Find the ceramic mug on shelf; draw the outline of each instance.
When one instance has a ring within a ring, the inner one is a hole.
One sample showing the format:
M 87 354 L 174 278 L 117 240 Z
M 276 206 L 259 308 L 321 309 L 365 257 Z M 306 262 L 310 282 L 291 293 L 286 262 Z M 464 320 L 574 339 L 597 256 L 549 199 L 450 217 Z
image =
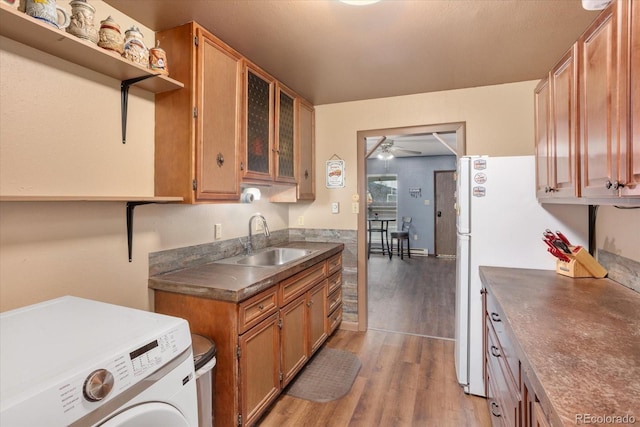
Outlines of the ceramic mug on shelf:
M 19 10 L 22 11 L 28 15 L 43 21 L 46 23 L 59 29 L 65 29 L 70 23 L 70 16 L 64 9 L 57 5 L 55 0 L 20 0 Z

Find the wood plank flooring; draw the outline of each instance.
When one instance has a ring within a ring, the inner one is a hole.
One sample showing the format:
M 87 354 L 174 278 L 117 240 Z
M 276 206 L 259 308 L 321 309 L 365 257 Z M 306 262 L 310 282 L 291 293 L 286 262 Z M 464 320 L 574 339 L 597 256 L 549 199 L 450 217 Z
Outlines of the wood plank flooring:
M 345 426 L 380 427 L 481 427 L 490 426 L 490 417 L 485 399 L 464 394 L 456 379 L 453 357 L 454 342 L 446 336 L 453 337 L 453 318 L 454 302 L 451 289 L 455 292 L 455 260 L 418 257 L 403 261 L 394 257 L 389 264 L 381 257 L 370 260 L 370 312 L 369 323 L 383 325 L 385 330 L 370 330 L 363 332 L 339 330 L 326 342 L 324 346 L 351 351 L 361 359 L 362 367 L 349 393 L 340 399 L 325 403 L 317 403 L 295 398 L 282 394 L 258 423 L 259 427 L 340 427 Z M 385 300 L 391 309 L 382 311 L 382 304 Z M 419 291 L 420 284 L 431 289 Z M 378 281 L 381 285 L 377 290 L 372 289 Z M 440 320 L 432 319 L 439 316 L 446 317 Z M 445 339 L 431 338 L 443 335 Z
M 369 261 L 368 283 L 369 329 L 409 333 L 434 337 L 453 339 L 455 322 L 455 258 L 416 257 L 402 259 L 395 256 L 391 259 L 380 255 L 372 256 Z

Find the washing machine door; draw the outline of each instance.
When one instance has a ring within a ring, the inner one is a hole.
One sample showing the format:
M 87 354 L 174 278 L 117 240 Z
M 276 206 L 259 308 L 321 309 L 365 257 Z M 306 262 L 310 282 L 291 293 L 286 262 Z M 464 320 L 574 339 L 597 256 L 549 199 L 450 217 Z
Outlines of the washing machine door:
M 154 427 L 161 426 L 184 427 L 191 427 L 186 418 L 175 407 L 165 403 L 155 402 L 143 403 L 129 408 L 96 425 L 102 427 Z

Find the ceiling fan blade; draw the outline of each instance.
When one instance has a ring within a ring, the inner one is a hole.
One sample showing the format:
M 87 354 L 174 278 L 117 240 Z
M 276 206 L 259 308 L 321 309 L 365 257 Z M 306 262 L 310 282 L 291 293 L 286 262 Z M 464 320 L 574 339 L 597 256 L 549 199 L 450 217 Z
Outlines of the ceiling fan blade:
M 417 155 L 422 154 L 422 152 L 420 151 L 410 150 L 398 147 L 391 147 L 390 149 L 391 151 L 395 151 L 404 152 L 402 153 Z

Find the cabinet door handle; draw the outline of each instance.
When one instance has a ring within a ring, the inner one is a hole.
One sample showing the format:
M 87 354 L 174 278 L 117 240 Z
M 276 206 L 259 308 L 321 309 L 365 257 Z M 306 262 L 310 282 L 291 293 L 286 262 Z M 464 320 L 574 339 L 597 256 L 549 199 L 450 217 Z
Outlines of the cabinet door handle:
M 498 314 L 494 312 L 492 312 L 490 316 L 491 316 L 491 320 L 495 322 L 501 322 L 501 320 Z
M 308 179 L 309 175 L 309 173 L 307 169 L 305 169 L 304 178 L 307 179 Z
M 494 402 L 491 402 L 491 412 L 493 416 L 497 417 L 501 417 L 501 413 L 499 412 L 499 408 L 500 409 L 498 404 Z M 493 411 L 497 409 L 498 410 L 497 414 L 495 411 Z
M 501 357 L 501 355 L 497 346 L 492 345 L 490 350 L 492 355 L 493 356 L 497 358 L 497 357 Z

